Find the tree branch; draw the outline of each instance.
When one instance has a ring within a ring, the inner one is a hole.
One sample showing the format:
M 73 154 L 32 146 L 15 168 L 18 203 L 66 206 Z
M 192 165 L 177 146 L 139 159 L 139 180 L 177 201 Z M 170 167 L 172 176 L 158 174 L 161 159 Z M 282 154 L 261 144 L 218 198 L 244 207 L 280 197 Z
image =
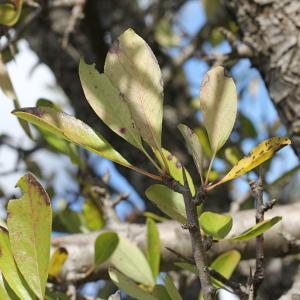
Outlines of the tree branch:
M 114 225 L 99 232 L 87 234 L 75 234 L 53 238 L 52 243 L 53 249 L 57 247 L 63 247 L 67 249 L 69 256 L 61 272 L 60 277 L 61 281 L 85 281 L 103 278 L 107 278 L 107 270 L 108 264 L 103 264 L 97 272 L 87 277 L 87 271 L 93 266 L 94 256 L 94 242 L 97 236 L 102 232 L 106 230 L 112 230 L 136 243 L 143 251 L 146 247 L 146 229 L 145 225 L 139 224 L 127 224 L 123 223 Z M 280 257 L 300 251 L 300 247 L 299 243 L 292 243 L 283 236 L 289 235 L 295 239 L 300 239 L 300 220 L 299 215 L 300 203 L 296 203 L 291 205 L 279 206 L 274 208 L 266 213 L 266 218 L 270 218 L 277 215 L 281 215 L 284 219 L 265 234 L 264 247 L 264 253 L 265 257 Z M 159 234 L 161 242 L 161 265 L 163 271 L 175 269 L 174 262 L 178 261 L 178 256 L 170 252 L 166 247 L 168 247 L 185 257 L 191 258 L 192 254 L 189 233 L 182 228 L 180 224 L 174 221 L 167 221 L 158 224 Z M 240 251 L 243 259 L 254 258 L 256 253 L 256 246 L 255 239 L 248 241 L 234 241 L 226 240 L 213 244 L 208 254 L 210 259 L 212 259 L 221 253 L 233 249 Z M 256 210 L 246 210 L 232 214 L 233 218 L 233 227 L 230 234 L 231 236 L 241 233 L 249 227 L 253 225 L 253 216 Z

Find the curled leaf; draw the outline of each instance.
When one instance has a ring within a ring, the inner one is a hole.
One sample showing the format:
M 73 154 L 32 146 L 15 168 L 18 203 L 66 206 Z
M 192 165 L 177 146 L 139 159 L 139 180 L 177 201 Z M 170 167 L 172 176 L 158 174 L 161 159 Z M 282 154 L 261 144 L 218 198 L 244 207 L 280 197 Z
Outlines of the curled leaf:
M 208 188 L 208 191 L 219 185 L 228 181 L 236 178 L 250 171 L 269 159 L 274 156 L 275 153 L 287 145 L 291 144 L 290 138 L 285 137 L 274 137 L 264 141 L 254 148 L 249 155 L 240 160 L 224 177 L 217 181 L 211 184 Z
M 211 147 L 214 154 L 225 144 L 232 130 L 236 118 L 237 110 L 237 96 L 236 87 L 232 78 L 231 78 L 223 67 L 219 66 L 208 71 L 201 83 L 200 102 L 200 106 L 204 116 L 203 122 L 208 134 Z

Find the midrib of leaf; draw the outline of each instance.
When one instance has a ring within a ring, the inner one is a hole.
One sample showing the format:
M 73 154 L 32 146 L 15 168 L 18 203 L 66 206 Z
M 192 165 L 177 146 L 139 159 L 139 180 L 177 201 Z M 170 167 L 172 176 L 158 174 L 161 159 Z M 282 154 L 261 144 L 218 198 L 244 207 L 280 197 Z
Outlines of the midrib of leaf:
M 40 273 L 37 262 L 38 258 L 36 248 L 37 242 L 36 244 L 36 239 L 35 234 L 33 234 L 34 248 L 34 257 L 36 258 L 35 261 L 36 268 L 38 272 L 39 282 L 40 282 L 39 287 L 40 285 L 40 292 L 42 296 L 43 294 L 43 292 L 41 288 L 42 287 Z M 30 205 L 31 215 L 33 215 L 33 209 L 32 201 L 33 197 L 31 197 L 31 190 L 29 190 L 30 201 Z M 31 218 L 30 223 L 32 225 L 32 229 L 34 229 L 33 221 L 33 218 Z M 32 231 L 35 232 L 34 230 Z

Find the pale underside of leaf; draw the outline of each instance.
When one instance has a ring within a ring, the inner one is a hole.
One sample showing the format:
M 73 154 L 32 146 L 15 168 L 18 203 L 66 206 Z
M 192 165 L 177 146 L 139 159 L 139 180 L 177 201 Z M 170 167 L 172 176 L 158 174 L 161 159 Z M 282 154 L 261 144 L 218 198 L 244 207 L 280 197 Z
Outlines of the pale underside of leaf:
M 208 191 L 209 190 L 215 187 L 228 181 L 236 178 L 252 170 L 274 156 L 275 153 L 287 145 L 291 144 L 291 141 L 286 137 L 274 137 L 264 141 L 258 145 L 252 150 L 250 154 L 239 161 L 225 176 L 208 187 Z
M 201 110 L 203 111 L 204 118 L 203 122 L 208 134 L 211 147 L 214 154 L 225 144 L 232 130 L 236 118 L 237 108 L 237 94 L 235 85 L 233 79 L 229 76 L 224 68 L 219 66 L 210 70 L 205 76 L 201 84 L 200 103 Z
M 108 126 L 116 133 L 126 140 L 131 144 L 139 149 L 143 150 L 140 134 L 133 119 L 127 103 L 124 99 L 124 96 L 116 88 L 105 74 L 99 74 L 94 65 L 88 65 L 81 59 L 79 69 L 79 73 L 81 82 L 86 98 L 93 109 L 103 122 Z
M 156 59 L 148 44 L 131 29 L 128 29 L 115 41 L 106 58 L 104 72 L 109 78 L 111 82 L 122 95 L 124 99 L 128 104 L 132 116 L 137 126 L 142 137 L 148 144 L 156 149 L 160 149 L 161 145 L 161 137 L 163 110 L 163 92 L 162 75 Z
M 19 269 L 30 287 L 39 299 L 43 299 L 48 275 L 48 269 L 50 253 L 50 241 L 52 222 L 52 212 L 49 198 L 47 194 L 35 177 L 29 172 L 18 181 L 17 186 L 22 190 L 23 194 L 22 198 L 18 199 L 10 200 L 8 204 L 8 225 L 10 241 L 13 254 Z

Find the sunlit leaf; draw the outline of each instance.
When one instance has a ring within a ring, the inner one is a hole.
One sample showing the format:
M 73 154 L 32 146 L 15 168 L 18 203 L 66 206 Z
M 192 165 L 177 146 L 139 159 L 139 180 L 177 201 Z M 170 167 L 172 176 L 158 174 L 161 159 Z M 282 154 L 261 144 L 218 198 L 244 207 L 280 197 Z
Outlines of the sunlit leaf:
M 101 211 L 101 208 L 96 205 L 93 201 L 89 199 L 85 199 L 82 210 L 82 214 L 85 226 L 90 230 L 93 231 L 99 230 L 103 227 L 105 223 L 103 215 Z
M 157 300 L 157 298 L 153 296 L 146 291 L 140 287 L 130 279 L 122 274 L 122 273 L 112 268 L 109 268 L 109 274 L 110 278 L 115 284 L 118 288 L 122 290 L 131 297 L 135 299 L 142 300 Z
M 218 66 L 207 72 L 201 84 L 200 101 L 200 105 L 204 118 L 203 122 L 208 134 L 211 147 L 214 154 L 222 147 L 227 140 L 232 130 L 236 118 L 237 108 L 237 91 L 233 79 L 229 76 L 224 68 L 220 66 Z
M 8 204 L 8 218 L 7 222 L 12 252 L 18 267 L 20 271 L 33 291 L 40 299 L 44 299 L 45 290 L 48 274 L 48 269 L 50 254 L 50 243 L 52 219 L 52 211 L 49 197 L 41 185 L 31 173 L 28 173 L 18 181 L 17 186 L 21 189 L 23 196 L 19 199 L 10 200 Z
M 153 276 L 155 279 L 157 277 L 159 273 L 160 261 L 160 245 L 159 232 L 157 228 L 156 223 L 151 219 L 147 219 L 147 258 L 149 262 Z
M 114 252 L 110 258 L 110 262 L 120 271 L 125 275 L 137 282 L 141 283 L 147 286 L 153 286 L 155 282 L 152 274 L 151 269 L 147 261 L 147 260 L 142 252 L 135 244 L 124 237 L 119 237 L 119 242 L 117 247 Z
M 163 110 L 163 90 L 162 75 L 157 61 L 152 51 L 146 42 L 131 29 L 128 29 L 115 41 L 110 49 L 105 61 L 104 72 L 129 106 L 129 110 L 142 137 L 149 145 L 157 149 L 161 149 L 161 137 Z
M 119 243 L 119 239 L 118 235 L 114 232 L 110 231 L 102 233 L 97 237 L 97 238 L 95 242 L 95 255 L 94 262 L 95 260 L 95 265 L 99 265 L 109 259 L 112 255 L 116 249 Z
M 0 6 L 0 24 L 2 25 L 9 26 L 13 26 L 18 20 L 20 16 L 22 8 L 23 0 L 18 0 L 12 1 L 14 2 L 8 0 L 6 3 L 1 3 Z
M 291 142 L 288 138 L 284 137 L 274 137 L 264 141 L 254 148 L 249 155 L 240 160 L 224 177 L 219 180 L 208 187 L 208 191 L 209 190 L 223 183 L 233 179 L 242 175 L 250 171 L 263 163 L 273 157 L 276 152 L 287 145 L 291 144 Z
M 154 184 L 149 187 L 145 192 L 148 199 L 157 205 L 160 210 L 171 218 L 183 224 L 187 223 L 186 216 L 185 207 L 183 197 L 182 195 L 178 193 L 173 191 L 167 187 L 163 185 L 158 184 Z
M 238 251 L 234 250 L 230 250 L 220 255 L 214 260 L 210 266 L 210 268 L 216 271 L 220 274 L 224 276 L 225 278 L 229 279 L 233 273 L 240 261 L 241 257 L 240 253 Z M 213 278 L 212 277 L 213 284 L 217 287 L 222 287 L 223 285 L 222 283 L 217 280 Z
M 0 273 L 0 299 L 5 300 L 12 300 L 9 296 L 5 288 L 1 272 Z
M 25 280 L 17 268 L 12 252 L 7 229 L 0 227 L 0 247 L 1 251 L 0 260 L 0 269 L 6 281 L 10 287 L 20 299 L 31 299 L 32 296 L 29 290 Z M 3 285 L 4 290 L 3 294 L 5 290 L 4 283 Z M 4 297 L 0 297 L 0 299 L 5 299 Z
M 192 156 L 197 169 L 202 181 L 202 165 L 203 155 L 201 146 L 197 135 L 187 126 L 183 124 L 179 124 L 178 127 L 185 140 L 185 142 L 189 152 Z
M 212 157 L 212 151 L 210 146 L 209 139 L 207 133 L 205 129 L 200 127 L 198 127 L 194 129 L 194 131 L 196 134 L 198 138 L 201 145 L 202 149 L 204 153 L 207 157 Z
M 182 165 L 178 158 L 167 150 L 163 148 L 162 148 L 160 152 L 158 150 L 154 150 L 154 153 L 159 162 L 162 167 L 164 166 L 164 162 L 160 155 L 161 151 L 163 155 L 166 159 L 166 162 L 168 166 L 169 171 L 169 175 L 183 185 L 184 183 L 182 167 Z M 188 184 L 192 195 L 194 196 L 195 194 L 195 189 L 193 181 L 188 171 L 185 169 L 187 177 Z
M 174 284 L 172 278 L 168 275 L 166 275 L 165 280 L 165 286 L 171 299 L 174 300 L 182 300 L 182 298 Z
M 68 257 L 68 252 L 65 248 L 61 247 L 55 250 L 51 257 L 51 260 L 50 260 L 48 272 L 49 276 L 56 277 L 57 277 L 61 270 L 64 264 Z
M 202 231 L 203 230 L 207 235 L 211 235 L 214 239 L 220 240 L 218 239 L 223 239 L 230 231 L 232 227 L 232 217 L 229 215 L 223 215 L 208 211 L 202 213 L 199 219 Z
M 99 74 L 94 65 L 88 65 L 81 59 L 79 67 L 79 73 L 81 82 L 86 98 L 93 109 L 103 122 L 115 132 L 137 148 L 143 149 L 140 134 L 132 117 L 128 104 L 124 99 L 124 97 L 120 91 L 115 87 L 107 75 L 103 74 Z
M 277 216 L 270 219 L 266 220 L 265 220 L 247 229 L 247 230 L 240 234 L 232 238 L 234 240 L 240 240 L 238 241 L 248 240 L 256 237 L 262 234 L 268 230 L 280 221 L 281 221 L 282 217 L 281 216 Z
M 242 157 L 243 156 L 240 150 L 236 147 L 228 147 L 224 150 L 224 154 L 227 161 L 232 165 L 236 165 L 238 162 Z
M 37 126 L 39 126 L 43 129 L 47 130 L 58 136 L 74 143 L 86 149 L 124 166 L 129 167 L 131 166 L 117 151 L 113 149 L 111 145 L 98 133 L 96 133 L 93 129 L 83 122 L 78 119 L 63 112 L 57 111 L 48 107 L 39 107 L 35 108 L 22 108 L 13 112 L 16 116 L 32 123 Z

